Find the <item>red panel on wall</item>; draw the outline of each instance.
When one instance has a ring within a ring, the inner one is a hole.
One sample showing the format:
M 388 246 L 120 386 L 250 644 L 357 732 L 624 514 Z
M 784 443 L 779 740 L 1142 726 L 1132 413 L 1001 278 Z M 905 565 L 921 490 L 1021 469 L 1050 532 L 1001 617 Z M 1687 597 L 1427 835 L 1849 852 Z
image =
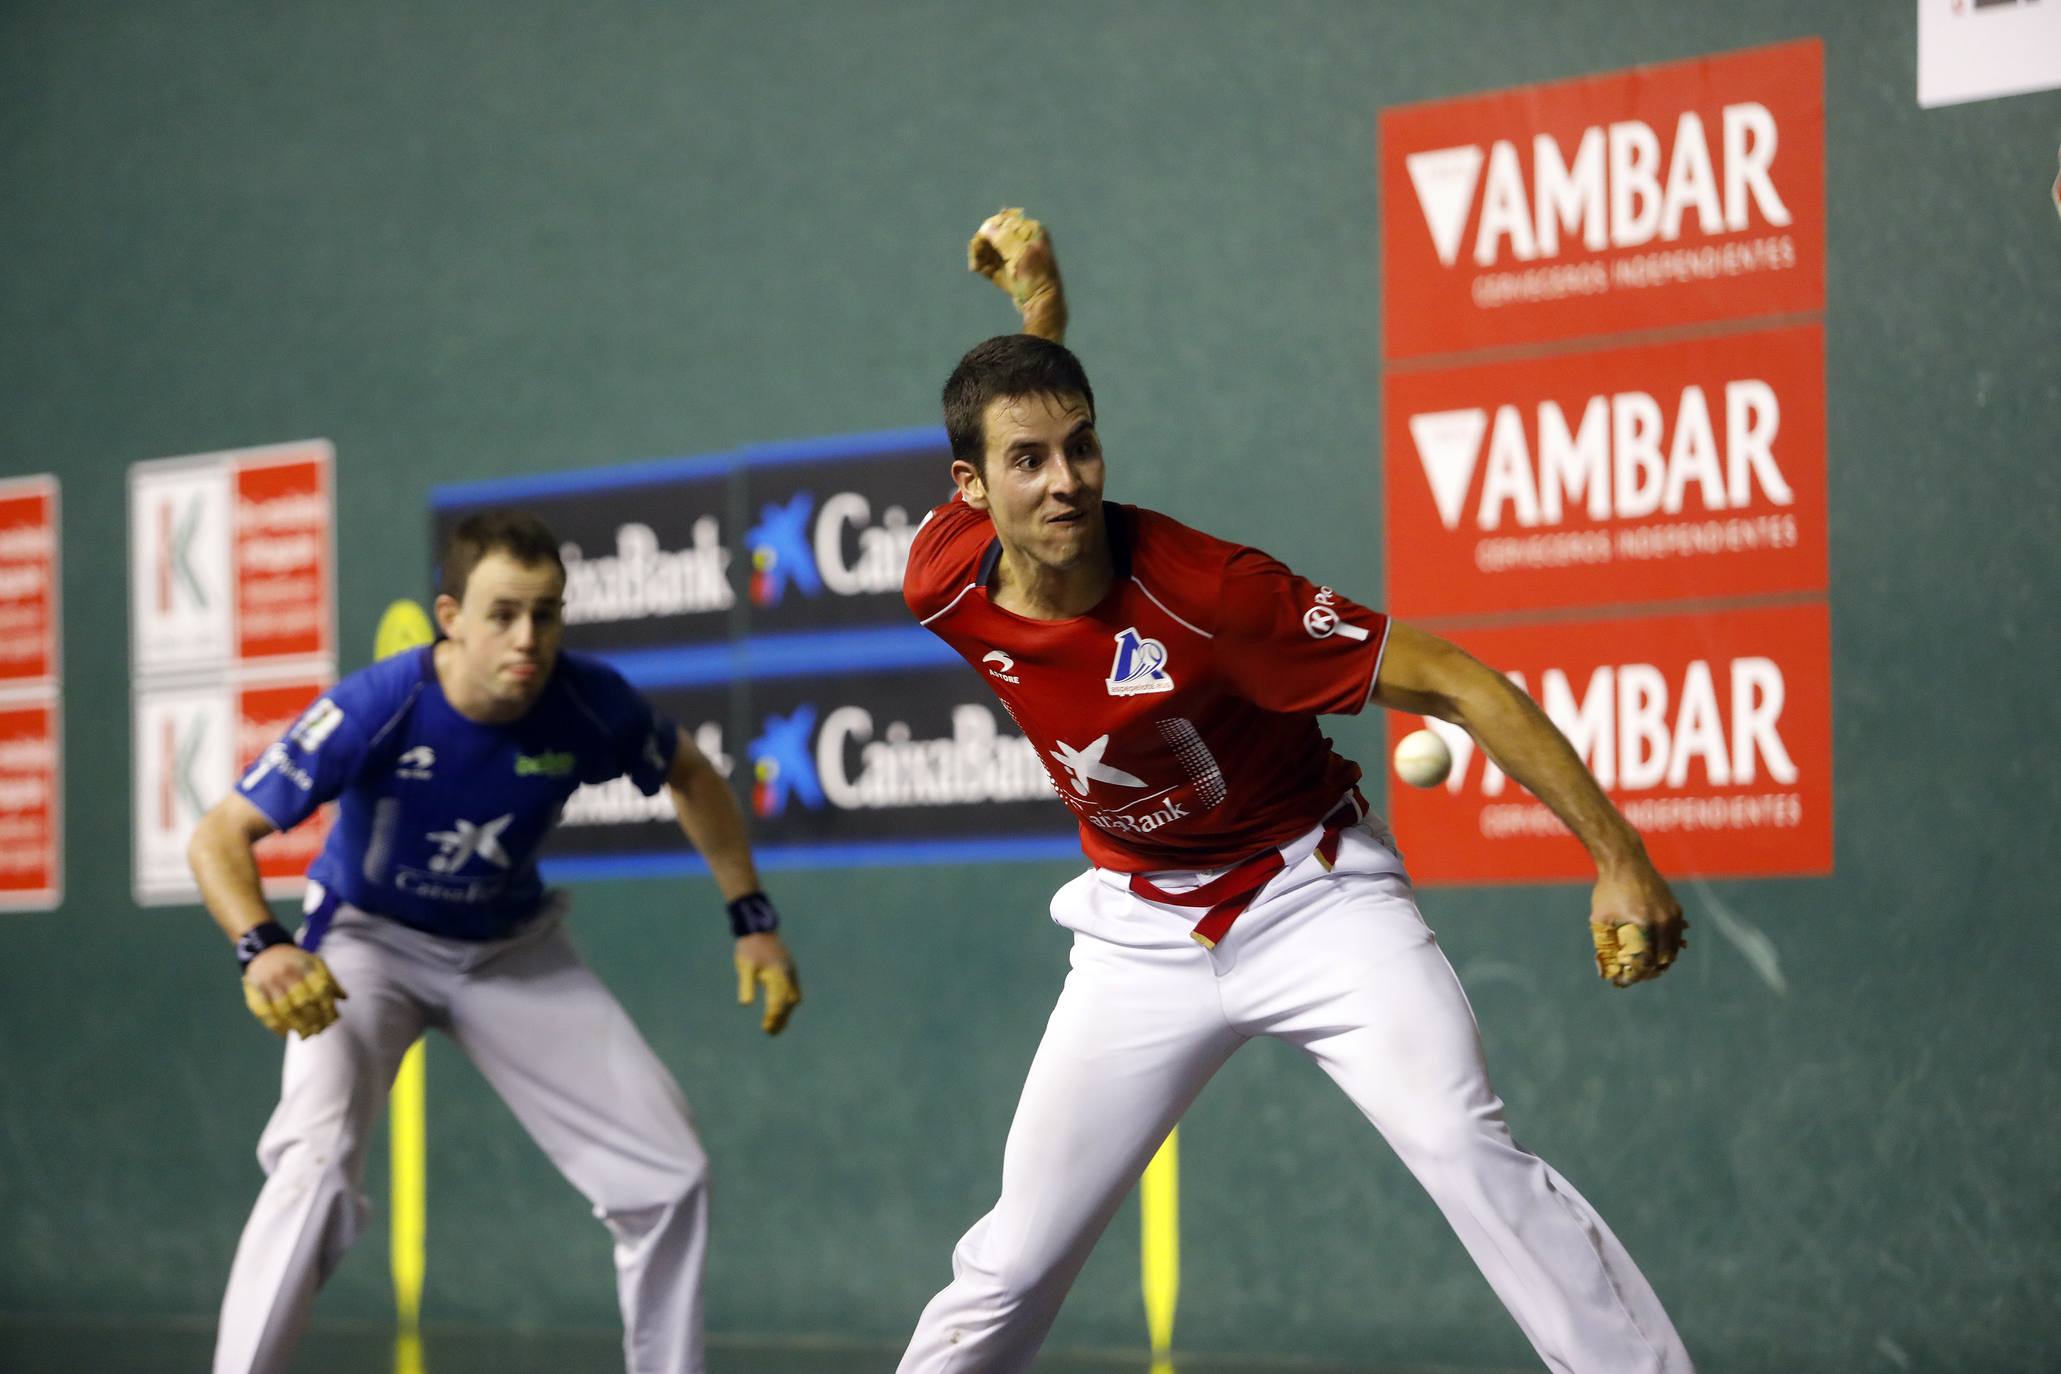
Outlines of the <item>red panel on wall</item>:
M 1398 358 L 1819 310 L 1823 301 L 1823 68 L 1821 44 L 1813 40 L 1387 110 L 1381 114 L 1379 150 L 1386 354 Z

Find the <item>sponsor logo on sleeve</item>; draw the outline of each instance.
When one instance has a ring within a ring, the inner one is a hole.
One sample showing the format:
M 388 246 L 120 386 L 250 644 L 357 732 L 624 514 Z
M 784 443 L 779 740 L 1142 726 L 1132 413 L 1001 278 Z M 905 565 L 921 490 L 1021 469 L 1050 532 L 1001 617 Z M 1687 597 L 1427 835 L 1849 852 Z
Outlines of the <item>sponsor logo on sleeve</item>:
M 1316 603 L 1303 614 L 1303 626 L 1311 638 L 1321 640 L 1335 635 L 1353 641 L 1366 641 L 1371 637 L 1368 630 L 1344 620 L 1335 605 L 1336 594 L 1329 586 L 1320 587 L 1314 599 Z
M 345 719 L 345 712 L 329 698 L 323 697 L 308 708 L 289 733 L 288 741 L 306 753 L 316 753 Z

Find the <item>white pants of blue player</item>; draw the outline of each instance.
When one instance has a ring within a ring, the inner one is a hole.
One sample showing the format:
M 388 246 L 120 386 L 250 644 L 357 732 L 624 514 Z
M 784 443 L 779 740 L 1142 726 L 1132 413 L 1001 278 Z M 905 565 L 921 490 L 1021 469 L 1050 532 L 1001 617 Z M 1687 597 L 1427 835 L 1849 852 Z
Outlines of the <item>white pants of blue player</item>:
M 1188 936 L 1199 912 L 1134 896 L 1122 875 L 1090 869 L 1057 892 L 1052 917 L 1076 933 L 1069 974 L 1033 1063 L 1005 1146 L 1001 1198 L 955 1247 L 952 1282 L 926 1306 L 899 1368 L 903 1374 L 1012 1374 L 1029 1368 L 1089 1252 L 1157 1147 L 1216 1071 L 1250 1038 L 1270 1035 L 1298 1048 L 1345 1091 L 1427 1190 L 1548 1369 L 1560 1374 L 1691 1374 L 1691 1361 L 1654 1292 L 1596 1211 L 1555 1170 L 1514 1143 L 1487 1075 L 1477 1025 L 1450 966 L 1421 917 L 1386 835 L 1365 827 L 1345 830 L 1334 871 L 1315 857 L 1318 830 L 1283 848 L 1286 865 L 1212 950 Z M 1162 891 L 1181 892 L 1213 874 L 1152 875 Z
M 700 1292 L 707 1237 L 706 1159 L 679 1088 L 613 996 L 579 958 L 554 907 L 508 940 L 481 943 L 441 939 L 345 906 L 319 949 L 348 995 L 332 1028 L 286 1048 L 281 1099 L 261 1139 L 257 1155 L 268 1177 L 241 1237 L 222 1306 L 214 1374 L 269 1374 L 286 1369 L 319 1287 L 358 1235 L 368 1210 L 360 1190 L 365 1150 L 405 1051 L 427 1027 L 441 1029 L 466 1053 L 547 1155 L 612 1231 L 629 1374 L 703 1374 Z

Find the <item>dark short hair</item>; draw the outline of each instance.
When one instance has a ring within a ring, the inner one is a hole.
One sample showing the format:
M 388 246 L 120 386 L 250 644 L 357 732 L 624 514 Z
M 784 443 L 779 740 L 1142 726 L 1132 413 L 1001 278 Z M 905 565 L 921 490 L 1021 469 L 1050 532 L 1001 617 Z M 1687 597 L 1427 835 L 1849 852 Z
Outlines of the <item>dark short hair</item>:
M 526 512 L 498 509 L 478 512 L 463 518 L 447 537 L 441 559 L 440 593 L 462 601 L 471 573 L 488 555 L 501 552 L 524 566 L 548 564 L 556 568 L 563 578 L 565 571 L 557 537 L 544 521 Z
M 965 353 L 943 388 L 942 401 L 946 429 L 953 457 L 982 468 L 985 454 L 984 415 L 991 401 L 1024 397 L 1079 395 L 1086 403 L 1091 421 L 1095 413 L 1094 394 L 1078 358 L 1061 344 L 1032 335 L 1020 334 L 993 337 Z

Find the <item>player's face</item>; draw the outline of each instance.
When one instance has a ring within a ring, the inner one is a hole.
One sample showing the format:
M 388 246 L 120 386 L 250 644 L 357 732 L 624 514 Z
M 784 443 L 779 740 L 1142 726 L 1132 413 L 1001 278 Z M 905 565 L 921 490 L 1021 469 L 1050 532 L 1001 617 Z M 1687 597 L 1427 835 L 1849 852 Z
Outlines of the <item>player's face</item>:
M 1098 553 L 1106 538 L 1102 504 L 1104 461 L 1091 412 L 1081 396 L 1037 396 L 996 399 L 984 411 L 986 450 L 978 484 L 962 482 L 971 504 L 990 513 L 1005 549 L 1049 568 L 1066 568 Z
M 440 597 L 438 611 L 446 636 L 458 651 L 468 691 L 503 709 L 526 709 L 542 691 L 556 662 L 563 630 L 563 576 L 553 563 L 525 564 L 500 551 L 482 557 L 467 581 L 462 602 Z

